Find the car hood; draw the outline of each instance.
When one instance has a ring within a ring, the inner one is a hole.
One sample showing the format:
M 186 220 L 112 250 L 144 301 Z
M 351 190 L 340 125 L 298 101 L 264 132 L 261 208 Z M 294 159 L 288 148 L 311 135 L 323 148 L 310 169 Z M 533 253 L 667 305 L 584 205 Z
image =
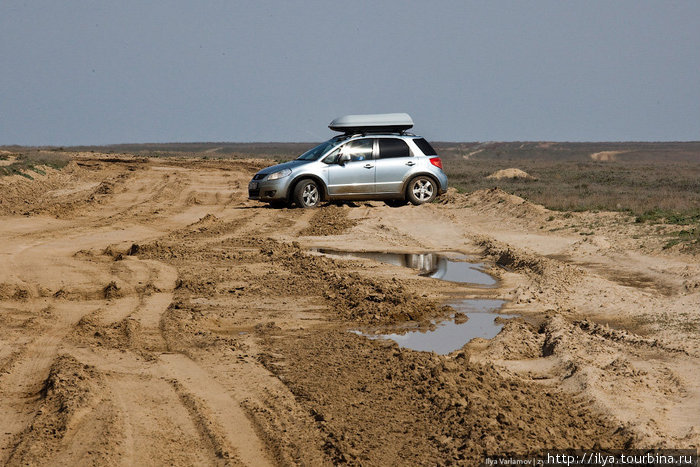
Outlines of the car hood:
M 296 167 L 310 163 L 315 161 L 295 160 L 267 167 L 256 173 L 259 174 L 263 174 L 267 175 L 284 169 L 289 169 L 293 170 Z

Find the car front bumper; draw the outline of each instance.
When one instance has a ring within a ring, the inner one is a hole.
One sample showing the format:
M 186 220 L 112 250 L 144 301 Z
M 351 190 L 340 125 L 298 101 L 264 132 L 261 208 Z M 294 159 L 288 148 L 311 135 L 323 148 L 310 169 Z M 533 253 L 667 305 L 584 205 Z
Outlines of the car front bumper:
M 287 187 L 290 177 L 285 177 L 280 179 L 269 181 L 271 180 L 251 180 L 248 186 L 248 198 L 252 200 L 267 201 L 277 201 L 286 199 L 287 191 Z

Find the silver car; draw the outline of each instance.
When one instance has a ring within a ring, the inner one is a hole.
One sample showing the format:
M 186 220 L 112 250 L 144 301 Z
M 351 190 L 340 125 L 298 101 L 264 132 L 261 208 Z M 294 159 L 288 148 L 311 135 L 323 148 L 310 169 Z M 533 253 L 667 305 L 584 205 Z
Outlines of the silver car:
M 329 126 L 333 129 L 344 133 L 314 147 L 295 160 L 263 169 L 256 173 L 249 184 L 249 199 L 258 200 L 280 206 L 295 203 L 298 207 L 309 208 L 316 207 L 323 201 L 346 200 L 383 200 L 391 206 L 399 206 L 410 202 L 415 205 L 429 202 L 447 190 L 447 178 L 442 169 L 442 164 L 434 149 L 425 139 L 405 132 L 413 124 L 408 114 L 382 114 L 378 115 L 346 116 L 336 119 Z

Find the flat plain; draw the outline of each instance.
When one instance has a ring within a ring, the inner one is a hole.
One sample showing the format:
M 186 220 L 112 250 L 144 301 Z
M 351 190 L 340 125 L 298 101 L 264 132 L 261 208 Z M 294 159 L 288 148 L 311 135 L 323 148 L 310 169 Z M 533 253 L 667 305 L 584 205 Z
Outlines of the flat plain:
M 270 208 L 247 199 L 247 183 L 254 172 L 276 160 L 291 159 L 309 145 L 194 143 L 187 145 L 136 145 L 93 148 L 4 148 L 0 155 L 0 262 L 0 459 L 9 465 L 475 465 L 488 453 L 525 453 L 548 448 L 698 447 L 700 443 L 700 268 L 698 261 L 700 143 L 437 143 L 453 188 L 431 205 L 391 208 L 379 202 L 345 203 L 311 210 Z M 454 297 L 503 300 L 501 330 L 493 339 L 478 338 L 446 355 L 407 349 L 390 340 L 369 339 L 353 331 L 427 330 L 454 314 Z M 452 283 L 420 275 L 413 269 L 363 258 L 321 255 L 321 251 L 465 254 L 498 280 L 496 287 Z M 521 169 L 531 177 L 508 178 L 508 169 Z

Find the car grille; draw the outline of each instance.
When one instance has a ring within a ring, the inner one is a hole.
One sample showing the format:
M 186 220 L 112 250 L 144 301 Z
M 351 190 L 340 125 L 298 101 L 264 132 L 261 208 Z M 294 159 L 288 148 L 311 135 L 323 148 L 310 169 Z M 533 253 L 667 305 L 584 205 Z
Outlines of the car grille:
M 259 196 L 260 191 L 259 188 L 257 189 L 249 189 L 249 197 L 255 197 Z
M 255 176 L 254 174 L 253 180 L 260 180 L 264 178 L 267 174 L 256 174 Z

